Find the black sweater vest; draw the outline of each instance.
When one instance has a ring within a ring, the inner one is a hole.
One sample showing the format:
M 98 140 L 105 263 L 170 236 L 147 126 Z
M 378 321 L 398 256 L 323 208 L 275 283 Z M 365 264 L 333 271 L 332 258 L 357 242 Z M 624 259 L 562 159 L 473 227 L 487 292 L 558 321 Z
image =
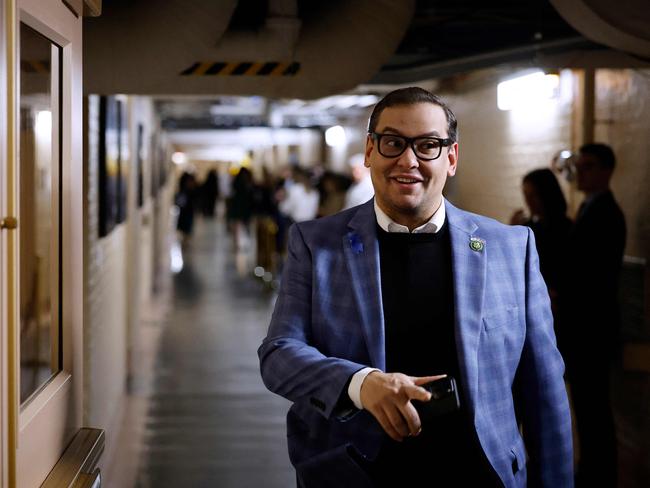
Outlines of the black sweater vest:
M 448 374 L 458 378 L 458 365 L 456 357 L 454 332 L 453 295 L 450 242 L 447 224 L 437 233 L 408 234 L 404 233 L 388 233 L 378 228 L 380 251 L 381 282 L 386 344 L 386 372 L 399 372 L 414 376 L 424 376 L 440 374 Z
M 377 479 L 387 482 L 390 478 L 411 473 L 415 478 L 422 477 L 439 481 L 430 486 L 450 486 L 459 482 L 467 483 L 480 482 L 482 486 L 492 486 L 494 474 L 480 448 L 466 408 L 467 401 L 463 396 L 455 340 L 453 283 L 451 261 L 451 245 L 448 226 L 445 222 L 439 232 L 414 234 L 400 233 L 387 233 L 378 226 L 377 230 L 380 252 L 381 283 L 385 330 L 386 371 L 418 376 L 446 374 L 456 378 L 462 410 L 423 422 L 422 434 L 399 443 L 388 439 L 380 452 Z

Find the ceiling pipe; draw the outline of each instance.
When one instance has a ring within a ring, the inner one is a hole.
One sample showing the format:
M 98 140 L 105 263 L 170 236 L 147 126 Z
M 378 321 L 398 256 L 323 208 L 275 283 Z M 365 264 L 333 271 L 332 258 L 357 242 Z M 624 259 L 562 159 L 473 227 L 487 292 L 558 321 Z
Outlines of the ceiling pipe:
M 650 56 L 650 11 L 647 0 L 627 0 L 623 2 L 611 2 L 611 0 L 550 0 L 553 6 L 564 19 L 569 24 L 588 39 L 618 50 L 633 54 L 649 60 Z
M 243 59 L 255 60 L 260 58 L 274 60 L 293 60 L 295 56 L 295 49 L 299 36 L 302 23 L 298 16 L 298 6 L 296 0 L 269 0 L 269 9 L 265 24 L 259 32 L 226 32 L 217 45 L 219 51 L 237 53 Z
M 415 7 L 415 0 L 362 0 L 323 3 L 324 12 L 315 19 L 308 21 L 298 19 L 295 0 L 272 0 L 269 6 L 269 17 L 261 34 L 252 33 L 246 38 L 225 31 L 236 5 L 235 0 L 208 2 L 197 0 L 169 0 L 159 2 L 143 1 L 105 4 L 102 17 L 86 19 L 84 29 L 84 87 L 87 93 L 123 93 L 161 95 L 180 94 L 207 95 L 260 95 L 276 98 L 317 98 L 346 91 L 372 78 L 395 51 L 409 26 Z M 294 76 L 209 75 L 185 76 L 181 74 L 194 63 L 282 62 L 297 63 L 298 69 Z
M 169 74 L 177 75 L 189 60 L 206 56 L 225 32 L 238 0 L 222 0 L 210 2 L 199 0 L 141 0 L 136 2 L 104 2 L 102 16 L 84 19 L 84 48 L 83 53 L 84 75 L 84 90 L 88 93 L 108 94 L 113 93 L 158 93 L 169 87 Z

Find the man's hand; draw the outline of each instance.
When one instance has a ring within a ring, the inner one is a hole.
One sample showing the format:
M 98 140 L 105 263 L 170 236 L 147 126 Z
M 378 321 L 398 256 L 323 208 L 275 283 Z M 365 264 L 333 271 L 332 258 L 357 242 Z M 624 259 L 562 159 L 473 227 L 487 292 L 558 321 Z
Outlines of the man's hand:
M 369 411 L 377 420 L 388 435 L 393 439 L 400 442 L 406 437 L 418 435 L 421 430 L 421 423 L 417 412 L 410 401 L 414 399 L 426 402 L 430 400 L 431 394 L 420 386 L 445 377 L 445 375 L 422 377 L 413 377 L 398 373 L 385 373 L 378 371 L 372 371 L 365 379 L 361 387 L 360 398 L 364 409 Z

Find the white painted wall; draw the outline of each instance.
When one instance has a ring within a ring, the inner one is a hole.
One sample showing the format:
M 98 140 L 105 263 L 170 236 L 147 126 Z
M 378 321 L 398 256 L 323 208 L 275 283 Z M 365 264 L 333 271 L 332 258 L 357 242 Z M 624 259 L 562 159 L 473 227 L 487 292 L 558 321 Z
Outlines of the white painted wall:
M 97 156 L 98 134 L 98 97 L 90 95 L 87 99 L 86 184 L 84 290 L 85 309 L 84 326 L 84 425 L 105 429 L 107 446 L 101 465 L 110 465 L 117 447 L 115 442 L 122 420 L 132 351 L 136 348 L 142 309 L 152 297 L 154 273 L 157 266 L 165 266 L 165 259 L 168 255 L 169 213 L 173 184 L 171 176 L 154 201 L 151 195 L 151 176 L 153 157 L 150 138 L 157 127 L 151 100 L 146 97 L 133 97 L 125 98 L 128 109 L 130 152 L 131 161 L 128 174 L 127 220 L 119 225 L 103 238 L 98 238 L 98 165 Z M 143 148 L 144 192 L 145 199 L 142 208 L 137 206 L 136 140 L 138 122 L 144 126 Z M 169 157 L 165 150 L 156 154 L 163 158 Z
M 127 294 L 127 374 L 133 374 L 133 351 L 137 349 L 142 305 L 150 298 L 152 283 L 152 274 L 151 257 L 152 253 L 151 230 L 151 134 L 154 127 L 153 101 L 148 97 L 129 97 L 129 135 L 131 151 L 131 162 L 129 174 L 128 201 L 127 239 L 128 253 L 124 258 L 127 263 L 127 273 L 125 287 Z M 142 207 L 138 207 L 138 180 L 137 163 L 138 153 L 140 151 L 143 169 L 143 188 L 144 202 Z M 138 125 L 142 125 L 143 130 L 141 147 L 138 147 Z
M 125 224 L 120 224 L 106 237 L 98 239 L 98 162 L 97 158 L 99 105 L 97 97 L 91 96 L 87 98 L 88 108 L 88 123 L 86 151 L 87 171 L 85 228 L 84 235 L 85 240 L 84 287 L 85 304 L 84 331 L 84 425 L 107 429 L 107 450 L 111 450 L 111 442 L 121 419 L 122 405 L 126 377 L 127 339 L 127 293 L 125 286 L 127 279 L 127 230 Z

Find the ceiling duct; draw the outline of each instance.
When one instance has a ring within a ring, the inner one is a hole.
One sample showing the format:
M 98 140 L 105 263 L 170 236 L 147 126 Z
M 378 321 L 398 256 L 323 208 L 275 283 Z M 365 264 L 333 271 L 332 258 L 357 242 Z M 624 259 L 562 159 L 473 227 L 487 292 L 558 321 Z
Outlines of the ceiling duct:
M 299 19 L 296 0 L 271 0 L 268 4 L 268 16 L 262 28 L 255 32 L 226 32 L 237 2 L 233 0 L 210 2 L 198 0 L 170 0 L 161 2 L 143 1 L 105 3 L 101 17 L 84 19 L 84 89 L 89 93 L 178 94 L 208 95 L 212 94 L 259 95 L 276 98 L 317 98 L 346 91 L 372 78 L 396 50 L 410 23 L 414 10 L 415 0 L 379 0 L 331 1 L 318 5 L 323 11 L 313 18 Z
M 256 32 L 244 31 L 226 32 L 216 45 L 220 53 L 236 53 L 240 59 L 253 60 L 257 59 L 266 60 L 295 60 L 295 51 L 301 28 L 301 21 L 298 15 L 298 6 L 296 0 L 268 0 L 268 14 L 262 27 Z
M 609 0 L 551 0 L 552 4 L 565 21 L 587 38 L 612 48 L 638 56 L 647 60 L 650 59 L 650 10 L 648 6 L 648 0 L 629 0 L 613 3 Z

